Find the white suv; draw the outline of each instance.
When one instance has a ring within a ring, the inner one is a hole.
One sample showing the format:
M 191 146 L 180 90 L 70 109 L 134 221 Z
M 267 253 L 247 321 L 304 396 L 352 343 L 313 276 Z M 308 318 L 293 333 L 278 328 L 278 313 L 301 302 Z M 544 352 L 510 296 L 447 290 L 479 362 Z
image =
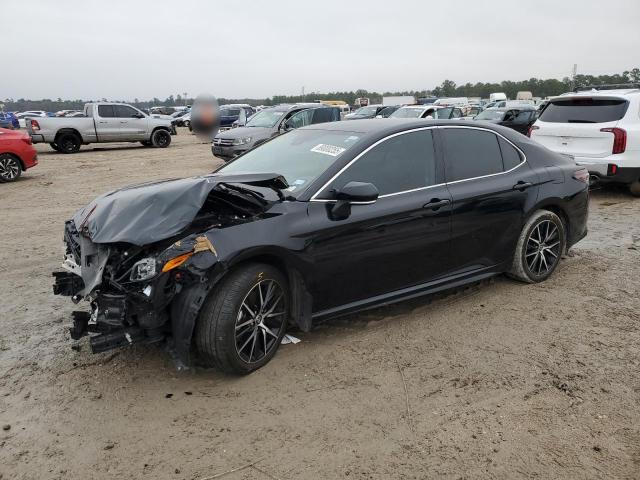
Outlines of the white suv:
M 633 196 L 640 196 L 640 87 L 628 89 L 590 90 L 562 95 L 551 99 L 529 131 L 530 137 L 555 152 L 572 155 L 577 163 L 586 167 L 591 175 L 592 182 L 627 184 Z

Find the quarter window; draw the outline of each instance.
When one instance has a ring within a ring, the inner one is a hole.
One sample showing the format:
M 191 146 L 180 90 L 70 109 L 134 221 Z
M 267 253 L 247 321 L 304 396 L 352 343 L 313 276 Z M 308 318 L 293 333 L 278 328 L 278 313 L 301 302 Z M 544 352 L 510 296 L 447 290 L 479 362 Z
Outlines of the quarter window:
M 503 160 L 504 168 L 505 171 L 510 170 L 520 164 L 523 160 L 519 152 L 509 143 L 499 136 L 498 139 Z
M 448 182 L 483 176 L 503 172 L 502 158 L 496 135 L 488 131 L 463 128 L 445 128 L 441 130 L 446 154 L 446 178 Z
M 372 183 L 377 187 L 380 195 L 402 192 L 436 184 L 436 163 L 433 142 L 432 130 L 421 130 L 395 136 L 386 140 L 366 153 L 341 174 L 323 194 L 320 198 L 333 198 L 330 190 L 338 191 L 348 183 L 352 181 Z

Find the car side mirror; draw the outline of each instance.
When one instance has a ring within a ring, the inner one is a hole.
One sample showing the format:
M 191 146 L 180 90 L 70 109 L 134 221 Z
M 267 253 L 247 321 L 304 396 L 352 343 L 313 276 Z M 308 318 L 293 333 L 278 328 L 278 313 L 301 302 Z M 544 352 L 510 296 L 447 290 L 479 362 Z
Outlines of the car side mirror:
M 376 186 L 370 183 L 358 182 L 353 181 L 348 183 L 341 189 L 335 193 L 336 203 L 330 207 L 330 217 L 334 220 L 343 220 L 349 217 L 351 213 L 351 204 L 365 204 L 374 203 L 380 194 Z

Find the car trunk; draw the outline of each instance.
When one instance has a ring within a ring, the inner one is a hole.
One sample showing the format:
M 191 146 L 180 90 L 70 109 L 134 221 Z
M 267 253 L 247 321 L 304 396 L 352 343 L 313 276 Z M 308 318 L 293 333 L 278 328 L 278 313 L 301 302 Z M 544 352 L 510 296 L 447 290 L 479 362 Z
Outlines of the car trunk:
M 611 155 L 613 149 L 614 135 L 609 131 L 601 130 L 615 128 L 619 121 L 624 115 L 628 106 L 628 102 L 618 97 L 580 97 L 553 99 L 542 113 L 532 132 L 531 137 L 541 144 L 554 151 L 580 157 L 602 158 Z

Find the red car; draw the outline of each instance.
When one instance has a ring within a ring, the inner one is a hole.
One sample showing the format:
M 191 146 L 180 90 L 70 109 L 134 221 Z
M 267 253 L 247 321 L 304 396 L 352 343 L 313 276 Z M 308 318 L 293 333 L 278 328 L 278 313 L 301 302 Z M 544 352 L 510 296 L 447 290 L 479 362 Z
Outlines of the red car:
M 0 128 L 0 183 L 14 181 L 20 177 L 22 171 L 33 167 L 38 164 L 37 153 L 28 134 L 24 132 Z

